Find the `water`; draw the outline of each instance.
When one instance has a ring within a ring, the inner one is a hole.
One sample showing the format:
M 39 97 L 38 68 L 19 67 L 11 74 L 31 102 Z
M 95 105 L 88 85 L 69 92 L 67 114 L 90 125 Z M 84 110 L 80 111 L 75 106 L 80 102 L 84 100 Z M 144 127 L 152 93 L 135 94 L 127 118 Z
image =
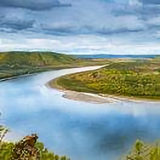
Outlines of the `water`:
M 93 104 L 66 99 L 62 97 L 63 93 L 56 90 L 47 88 L 44 84 L 45 84 L 52 79 L 65 74 L 92 69 L 95 69 L 99 67 L 83 67 L 85 68 L 68 69 L 43 73 L 28 77 L 6 81 L 0 83 L 0 110 L 2 113 L 1 122 L 10 128 L 11 132 L 8 134 L 7 139 L 15 141 L 31 133 L 38 133 L 40 140 L 44 142 L 45 146 L 50 149 L 55 151 L 56 154 L 63 155 L 68 155 L 73 160 L 118 160 L 120 156 L 124 154 L 136 139 L 141 139 L 147 141 L 153 141 L 156 139 L 160 138 L 160 103 L 152 102 L 129 102 L 119 101 L 109 104 Z

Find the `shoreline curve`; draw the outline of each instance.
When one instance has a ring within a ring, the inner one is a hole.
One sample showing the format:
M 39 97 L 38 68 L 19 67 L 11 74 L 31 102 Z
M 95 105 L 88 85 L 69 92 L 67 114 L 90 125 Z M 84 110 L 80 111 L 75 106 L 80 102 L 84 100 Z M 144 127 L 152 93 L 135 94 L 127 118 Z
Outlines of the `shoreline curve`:
M 112 103 L 120 101 L 131 102 L 137 103 L 146 102 L 151 103 L 155 102 L 160 103 L 160 100 L 143 99 L 134 97 L 120 96 L 111 95 L 107 94 L 98 94 L 82 92 L 72 91 L 74 90 L 68 90 L 57 84 L 57 81 L 61 76 L 50 81 L 45 84 L 47 88 L 52 89 L 54 89 L 59 90 L 59 91 L 64 93 L 63 96 L 63 97 L 71 100 L 80 101 L 84 102 L 97 104 Z M 73 73 L 77 73 L 76 71 Z M 84 70 L 87 71 L 87 70 L 88 69 Z

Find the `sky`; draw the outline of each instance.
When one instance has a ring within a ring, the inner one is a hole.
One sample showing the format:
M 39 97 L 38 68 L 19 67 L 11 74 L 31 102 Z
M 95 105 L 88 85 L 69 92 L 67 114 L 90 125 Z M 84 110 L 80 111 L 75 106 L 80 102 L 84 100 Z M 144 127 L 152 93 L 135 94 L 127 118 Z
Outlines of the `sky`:
M 52 51 L 69 54 L 160 54 L 160 47 L 159 43 L 160 37 L 160 0 L 0 0 L 0 51 L 7 51 L 20 50 L 31 51 L 35 50 L 44 51 Z

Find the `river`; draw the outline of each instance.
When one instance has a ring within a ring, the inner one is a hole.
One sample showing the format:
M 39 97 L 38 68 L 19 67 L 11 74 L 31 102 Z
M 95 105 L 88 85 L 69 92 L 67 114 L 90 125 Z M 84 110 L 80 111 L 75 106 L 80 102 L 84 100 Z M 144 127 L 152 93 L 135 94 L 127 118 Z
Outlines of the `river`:
M 41 73 L 27 77 L 5 81 L 0 83 L 0 111 L 2 114 L 0 122 L 10 128 L 10 132 L 7 136 L 7 139 L 15 141 L 31 133 L 38 133 L 40 141 L 44 142 L 45 146 L 57 154 L 70 156 L 71 160 L 119 160 L 121 155 L 128 151 L 131 146 L 136 139 L 141 139 L 149 142 L 160 138 L 160 103 L 156 102 L 137 102 L 117 101 L 112 103 L 96 104 L 82 102 L 66 99 L 62 97 L 64 93 L 54 89 L 47 88 L 45 84 L 51 80 L 62 75 L 83 71 L 95 69 L 99 67 L 82 67 L 84 68 L 66 69 Z

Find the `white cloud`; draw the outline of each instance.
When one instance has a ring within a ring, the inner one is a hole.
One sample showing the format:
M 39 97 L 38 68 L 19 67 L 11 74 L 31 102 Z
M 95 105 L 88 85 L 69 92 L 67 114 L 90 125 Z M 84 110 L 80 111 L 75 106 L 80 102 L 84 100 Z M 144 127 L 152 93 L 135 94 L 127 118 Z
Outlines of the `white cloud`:
M 142 3 L 138 0 L 129 0 L 129 4 L 133 6 L 137 6 L 140 7 L 142 6 Z
M 137 0 L 65 0 L 61 0 L 60 3 L 71 3 L 73 7 L 55 8 L 49 10 L 37 11 L 24 8 L 18 8 L 11 6 L 13 8 L 1 7 L 0 14 L 0 32 L 1 37 L 0 49 L 1 51 L 12 50 L 47 50 L 60 52 L 75 53 L 75 52 L 82 53 L 92 53 L 125 54 L 154 54 L 159 52 L 159 47 L 157 46 L 159 39 L 159 33 L 157 27 L 159 25 L 159 16 L 156 16 L 158 12 L 156 9 L 155 13 L 152 7 L 152 11 L 143 9 L 142 3 Z M 32 0 L 26 3 L 32 2 Z M 44 3 L 44 0 L 40 1 Z
M 149 43 L 151 42 L 143 43 L 132 43 L 129 41 L 123 41 L 117 37 L 104 37 L 96 35 L 81 35 L 77 36 L 67 36 L 67 38 L 62 36 L 54 36 L 46 38 L 35 38 L 25 37 L 27 38 L 19 37 L 16 41 L 13 37 L 13 39 L 1 38 L 0 41 L 0 51 L 17 50 L 27 50 L 31 51 L 35 50 L 52 51 L 53 51 L 70 54 L 138 54 L 159 54 L 160 52 L 160 48 L 159 43 Z

